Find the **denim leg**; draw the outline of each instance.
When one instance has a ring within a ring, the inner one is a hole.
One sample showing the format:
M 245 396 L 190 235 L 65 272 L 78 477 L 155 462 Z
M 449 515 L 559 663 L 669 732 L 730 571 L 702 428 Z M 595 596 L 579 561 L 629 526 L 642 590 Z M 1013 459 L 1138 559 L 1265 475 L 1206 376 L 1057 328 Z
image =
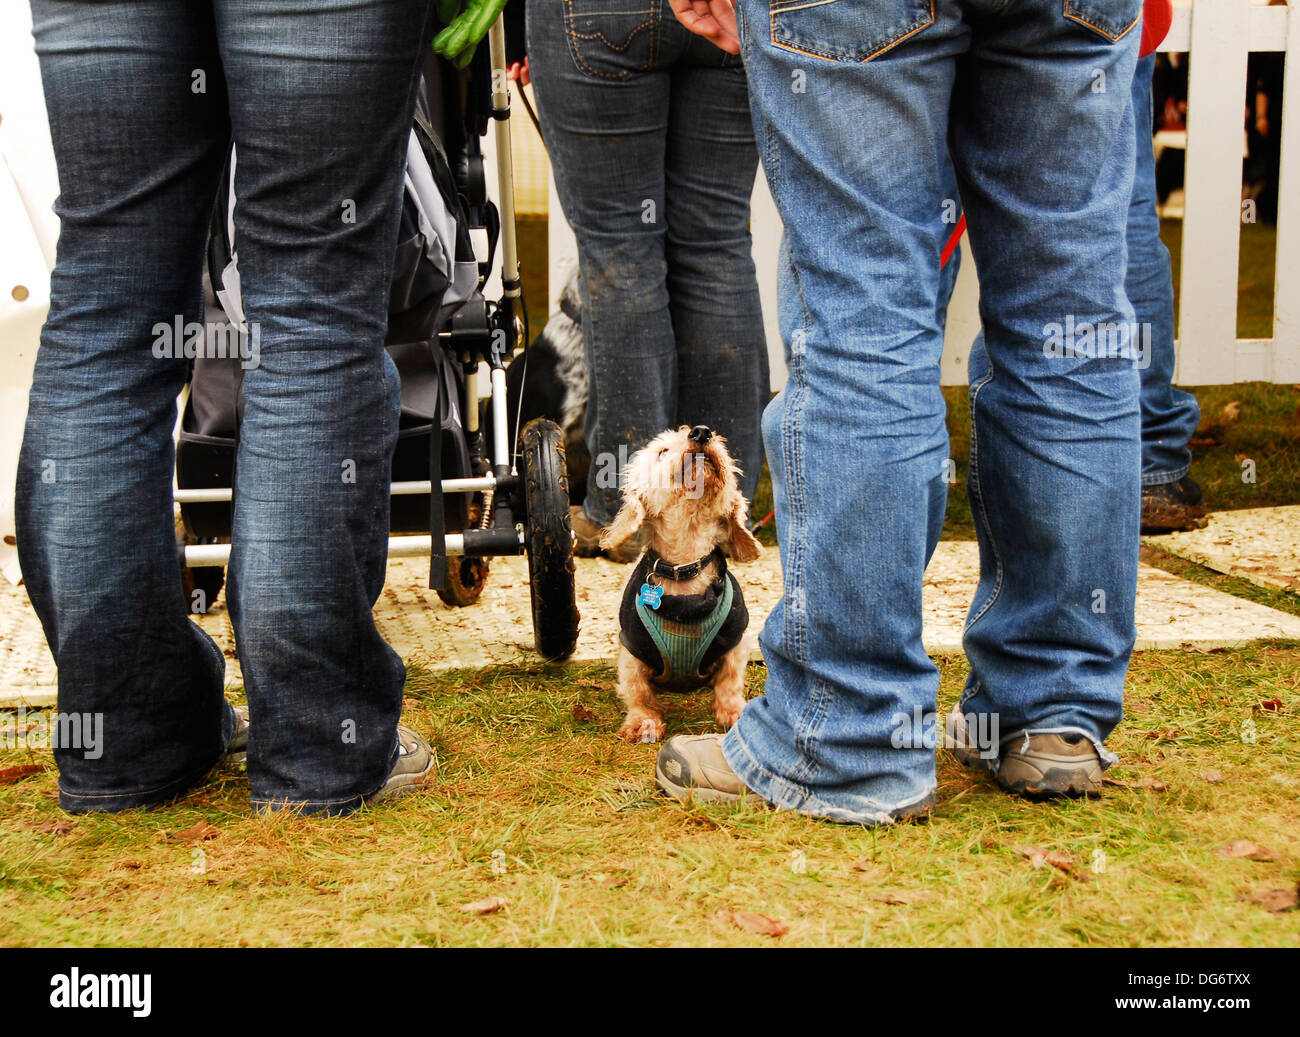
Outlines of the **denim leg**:
M 590 384 L 585 436 L 592 460 L 584 509 L 591 521 L 608 526 L 621 504 L 617 481 L 610 476 L 631 452 L 674 422 L 677 395 L 676 350 L 666 282 L 664 164 L 671 95 L 672 70 L 649 66 L 649 53 L 626 53 L 630 68 L 621 78 L 609 78 L 592 63 L 604 55 L 600 40 L 587 41 L 574 58 L 569 49 L 565 18 L 556 5 L 528 4 L 527 11 L 530 64 L 540 118 L 563 211 L 577 238 L 583 294 L 583 337 Z M 611 49 L 610 63 L 621 57 Z
M 308 5 L 260 0 L 216 0 L 216 18 L 236 144 L 235 233 L 246 318 L 260 336 L 260 361 L 244 378 L 245 407 L 238 451 L 228 595 L 251 711 L 248 771 L 254 806 L 336 814 L 350 811 L 384 783 L 394 760 L 405 667 L 376 630 L 371 610 L 384 584 L 387 545 L 390 469 L 400 404 L 398 374 L 383 347 L 392 258 L 396 244 L 402 175 L 420 62 L 432 28 L 429 0 L 316 0 Z
M 666 196 L 668 287 L 677 354 L 678 386 L 676 425 L 708 424 L 727 438 L 730 452 L 743 471 L 739 489 L 752 500 L 763 467 L 760 416 L 770 396 L 770 378 L 750 231 L 750 203 L 758 162 L 743 70 L 719 67 L 715 58 L 711 65 L 680 64 L 674 69 L 666 160 Z
M 864 61 L 899 32 L 886 6 L 831 4 L 778 13 L 761 0 L 741 0 L 737 12 L 764 170 L 785 226 L 777 306 L 789 371 L 788 382 L 763 415 L 763 432 L 780 533 L 785 592 L 760 634 L 768 673 L 765 696 L 750 701 L 722 746 L 729 763 L 749 788 L 778 807 L 848 822 L 876 823 L 931 796 L 935 784 L 933 714 L 939 674 L 921 644 L 922 575 L 941 530 L 946 497 L 944 470 L 948 447 L 939 365 L 942 346 L 939 257 L 953 225 L 943 222 L 947 159 L 945 137 L 956 55 L 965 36 L 952 12 L 904 44 Z M 917 713 L 930 716 L 930 731 L 906 729 Z
M 622 503 L 616 474 L 629 454 L 666 428 L 685 423 L 708 423 L 729 437 L 751 496 L 761 469 L 757 416 L 767 397 L 767 376 L 756 280 L 749 251 L 748 206 L 756 161 L 742 73 L 730 57 L 680 27 L 664 0 L 570 0 L 527 6 L 528 47 L 540 118 L 561 204 L 576 237 L 582 272 L 584 345 L 590 379 L 584 435 L 593 460 L 584 508 L 590 520 L 605 526 Z
M 41 333 L 16 486 L 18 551 L 25 584 L 58 667 L 58 710 L 103 718 L 98 757 L 71 747 L 55 748 L 61 806 L 70 811 L 117 810 L 162 803 L 197 783 L 219 758 L 233 729 L 233 714 L 223 699 L 224 660 L 218 647 L 190 619 L 181 586 L 174 534 L 172 497 L 174 402 L 186 378 L 186 361 L 154 356 L 155 325 L 201 320 L 201 269 L 207 222 L 229 135 L 225 95 L 208 6 L 175 0 L 97 3 L 33 0 L 33 24 L 60 181 L 60 235 L 48 319 Z M 195 69 L 207 70 L 206 91 L 193 90 Z
M 1132 311 L 1124 291 L 1124 227 L 1132 191 L 1134 125 L 1129 88 L 1136 59 L 1137 32 L 1121 33 L 1141 13 L 1139 0 L 1089 0 L 1074 7 L 1085 19 L 1112 29 L 1118 40 L 1063 14 L 1058 0 L 1035 0 L 1013 18 L 991 13 L 977 28 L 954 95 L 952 147 L 981 284 L 984 349 L 972 355 L 970 494 L 980 548 L 981 576 L 963 638 L 972 669 L 963 697 L 964 712 L 996 715 L 1003 741 L 1025 730 L 1080 730 L 1099 744 L 1121 718 L 1123 683 L 1133 642 L 1139 511 L 1139 378 L 1131 348 Z M 1079 349 L 1061 355 L 1061 328 L 1113 327 L 1119 357 L 1090 356 L 1087 338 L 1075 338 Z
M 1175 366 L 1173 288 L 1169 253 L 1160 236 L 1152 139 L 1152 82 L 1155 54 L 1139 59 L 1132 89 L 1136 136 L 1136 171 L 1127 224 L 1128 263 L 1126 289 L 1140 328 L 1150 328 L 1150 363 L 1141 369 L 1142 485 L 1175 482 L 1187 474 L 1192 459 L 1188 444 L 1200 420 L 1200 408 L 1194 395 L 1171 386 Z

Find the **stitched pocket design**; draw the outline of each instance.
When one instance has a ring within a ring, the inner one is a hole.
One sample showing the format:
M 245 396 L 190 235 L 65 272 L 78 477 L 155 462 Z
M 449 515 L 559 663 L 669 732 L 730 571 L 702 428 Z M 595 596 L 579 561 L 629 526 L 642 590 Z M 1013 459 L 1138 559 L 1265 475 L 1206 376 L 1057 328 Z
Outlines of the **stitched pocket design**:
M 772 43 L 778 47 L 826 60 L 863 62 L 876 58 L 935 22 L 934 0 L 773 0 L 770 6 Z

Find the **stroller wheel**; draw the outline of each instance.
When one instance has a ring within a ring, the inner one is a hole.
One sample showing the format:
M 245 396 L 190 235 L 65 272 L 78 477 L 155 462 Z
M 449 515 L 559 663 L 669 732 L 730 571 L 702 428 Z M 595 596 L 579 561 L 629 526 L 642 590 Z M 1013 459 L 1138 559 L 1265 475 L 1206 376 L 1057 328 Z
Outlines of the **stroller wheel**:
M 485 558 L 473 556 L 448 559 L 447 585 L 445 589 L 439 589 L 437 593 L 441 600 L 450 607 L 462 607 L 474 604 L 479 598 L 485 586 L 489 573 L 489 562 Z
M 529 423 L 521 433 L 524 467 L 526 521 L 526 544 L 530 577 L 530 590 L 536 649 L 544 657 L 554 662 L 571 656 L 576 644 L 580 619 L 576 604 L 572 533 L 569 518 L 569 502 L 563 436 L 555 422 L 540 418 Z

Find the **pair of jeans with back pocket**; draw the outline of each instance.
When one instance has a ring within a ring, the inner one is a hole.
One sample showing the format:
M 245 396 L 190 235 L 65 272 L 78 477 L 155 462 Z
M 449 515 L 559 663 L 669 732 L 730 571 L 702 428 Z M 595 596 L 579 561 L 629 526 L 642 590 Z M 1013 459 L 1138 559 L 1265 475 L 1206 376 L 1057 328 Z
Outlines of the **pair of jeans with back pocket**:
M 188 375 L 180 343 L 160 341 L 158 329 L 202 321 L 201 276 L 209 217 L 232 137 L 237 144 L 235 221 L 245 313 L 258 332 L 259 361 L 245 373 L 227 595 L 252 716 L 247 770 L 255 806 L 346 813 L 384 783 L 394 762 L 405 667 L 377 631 L 370 611 L 385 578 L 391 461 L 400 402 L 397 373 L 383 346 L 405 157 L 419 65 L 433 27 L 429 0 L 32 0 L 34 30 L 59 173 L 61 228 L 48 317 L 38 352 L 17 482 L 18 547 L 25 583 L 58 667 L 60 711 L 102 716 L 102 753 L 92 760 L 75 748 L 56 749 L 61 803 L 68 810 L 118 810 L 163 802 L 199 782 L 226 748 L 235 720 L 223 697 L 224 658 L 213 640 L 190 620 L 180 581 L 172 507 L 176 399 Z
M 749 228 L 750 200 L 758 162 L 743 70 L 736 59 L 679 26 L 665 0 L 530 0 L 527 9 L 527 45 L 543 133 L 564 215 L 575 232 L 581 267 L 584 348 L 590 378 L 584 435 L 593 460 L 584 507 L 590 520 L 607 526 L 620 506 L 617 473 L 631 452 L 668 427 L 705 424 L 726 437 L 733 457 L 742 469 L 741 490 L 751 499 L 763 465 L 759 416 L 770 395 L 768 363 Z
M 876 823 L 927 800 L 934 792 L 937 671 L 922 644 L 922 577 L 940 535 L 945 507 L 948 446 L 938 367 L 942 346 L 940 251 L 952 228 L 943 218 L 951 154 L 979 277 L 986 350 L 971 370 L 972 438 L 968 488 L 979 541 L 980 577 L 963 636 L 971 671 L 961 700 L 964 712 L 997 721 L 1002 740 L 1038 731 L 1079 732 L 1100 745 L 1121 717 L 1123 684 L 1133 642 L 1139 514 L 1139 377 L 1131 346 L 1133 312 L 1125 293 L 1125 223 L 1132 191 L 1135 135 L 1130 92 L 1137 52 L 1140 0 L 738 0 L 737 15 L 763 166 L 785 226 L 778 305 L 790 379 L 763 416 L 781 543 L 785 591 L 760 636 L 768 672 L 765 695 L 750 702 L 722 748 L 744 784 L 778 807 L 849 822 Z M 1074 333 L 1103 325 L 1111 345 L 1100 356 Z

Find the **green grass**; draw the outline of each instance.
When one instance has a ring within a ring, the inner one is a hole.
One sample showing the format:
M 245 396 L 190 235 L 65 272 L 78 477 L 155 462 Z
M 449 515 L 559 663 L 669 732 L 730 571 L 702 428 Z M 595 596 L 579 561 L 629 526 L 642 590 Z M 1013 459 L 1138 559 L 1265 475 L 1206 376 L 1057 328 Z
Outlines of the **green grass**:
M 432 736 L 440 761 L 440 781 L 428 791 L 339 820 L 250 817 L 244 776 L 230 768 L 176 806 L 149 812 L 67 818 L 57 807 L 53 769 L 0 790 L 0 945 L 758 945 L 772 940 L 737 929 L 726 913 L 751 910 L 789 924 L 784 945 L 1295 945 L 1300 938 L 1300 911 L 1274 915 L 1240 897 L 1298 882 L 1300 870 L 1300 644 L 1262 644 L 1237 652 L 1140 654 L 1131 672 L 1126 721 L 1110 741 L 1123 760 L 1110 774 L 1133 785 L 1154 778 L 1166 791 L 1115 786 L 1099 801 L 1035 804 L 1015 799 L 939 754 L 939 809 L 928 824 L 872 831 L 811 820 L 754 806 L 685 806 L 657 795 L 652 779 L 653 746 L 625 745 L 613 735 L 621 716 L 608 667 L 531 668 L 440 674 L 411 670 L 405 720 Z M 709 730 L 706 695 L 686 697 L 669 716 L 671 732 Z M 1274 853 L 1273 861 L 1223 860 L 1216 850 L 1234 839 L 1254 839 Z M 1018 847 L 1063 851 L 1075 859 L 1078 876 L 1030 864 Z M 220 833 L 202 845 L 206 870 L 196 870 L 195 846 L 165 838 L 202 821 Z M 941 658 L 943 707 L 954 701 L 966 672 L 964 660 Z M 459 908 L 490 895 L 507 899 L 504 911 L 479 918 Z M 1243 744 L 1240 724 L 1254 715 L 1258 741 Z M 67 835 L 41 833 L 42 824 L 71 821 Z M 1259 710 L 1259 701 L 1282 699 L 1281 712 Z M 750 670 L 751 691 L 760 691 L 764 670 Z M 576 719 L 579 704 L 596 717 Z

